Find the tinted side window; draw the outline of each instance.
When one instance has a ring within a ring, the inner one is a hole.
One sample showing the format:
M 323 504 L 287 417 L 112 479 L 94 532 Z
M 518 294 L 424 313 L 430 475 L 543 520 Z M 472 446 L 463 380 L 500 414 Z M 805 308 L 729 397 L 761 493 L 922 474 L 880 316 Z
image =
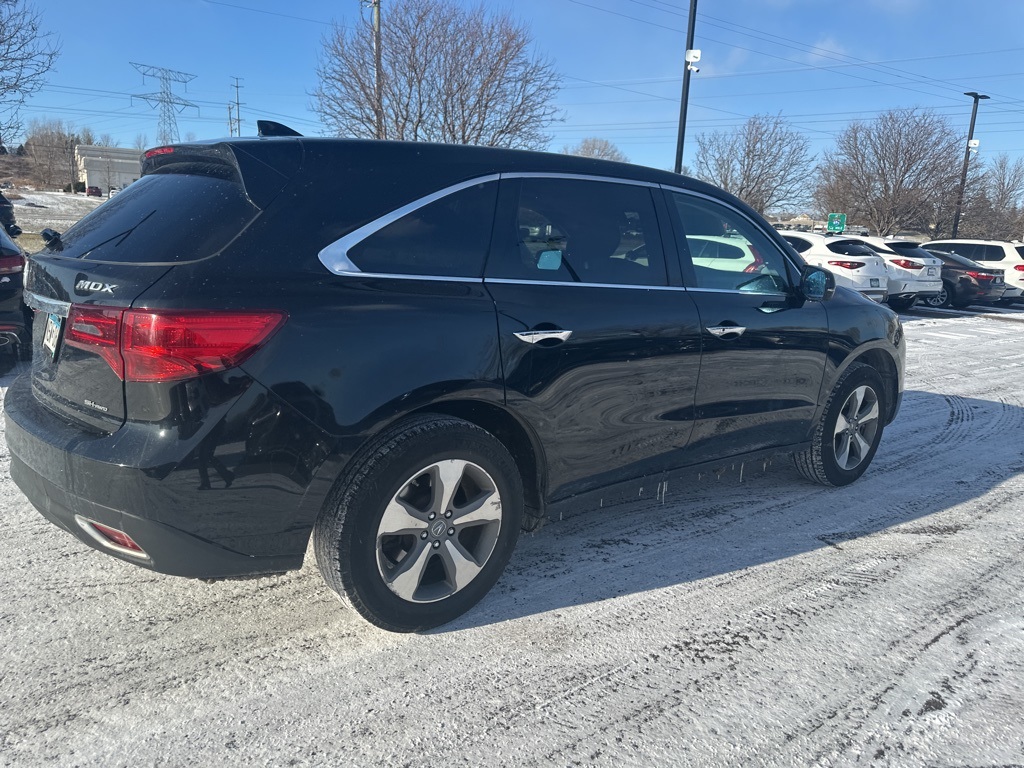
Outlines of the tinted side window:
M 460 190 L 419 208 L 391 223 L 349 248 L 347 258 L 362 271 L 370 273 L 454 277 L 481 277 L 490 240 L 497 192 L 497 182 L 488 182 Z
M 789 287 L 788 271 L 782 251 L 757 227 L 738 211 L 704 198 L 680 193 L 671 193 L 674 212 L 685 238 L 686 247 L 695 273 L 696 287 L 701 288 L 761 293 L 784 293 Z
M 510 245 L 487 271 L 490 277 L 547 281 L 618 285 L 661 286 L 667 284 L 664 255 L 650 189 L 642 186 L 611 182 L 562 179 L 528 178 L 522 180 L 515 213 L 514 230 L 500 240 Z
M 1005 254 L 1004 250 L 1001 246 L 984 244 L 977 246 L 977 252 L 971 258 L 981 261 L 1001 261 L 1005 259 Z
M 784 236 L 784 238 L 798 253 L 803 253 L 811 248 L 811 243 L 810 243 L 803 239 L 790 236 Z

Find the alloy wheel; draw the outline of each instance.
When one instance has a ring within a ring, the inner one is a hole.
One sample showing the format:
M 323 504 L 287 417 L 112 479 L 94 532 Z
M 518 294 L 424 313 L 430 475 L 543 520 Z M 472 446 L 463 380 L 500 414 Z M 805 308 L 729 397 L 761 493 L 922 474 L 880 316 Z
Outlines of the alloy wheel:
M 836 462 L 841 469 L 847 471 L 854 469 L 862 463 L 869 453 L 880 424 L 878 396 L 873 388 L 863 384 L 852 391 L 843 405 L 837 418 L 834 434 L 834 447 Z

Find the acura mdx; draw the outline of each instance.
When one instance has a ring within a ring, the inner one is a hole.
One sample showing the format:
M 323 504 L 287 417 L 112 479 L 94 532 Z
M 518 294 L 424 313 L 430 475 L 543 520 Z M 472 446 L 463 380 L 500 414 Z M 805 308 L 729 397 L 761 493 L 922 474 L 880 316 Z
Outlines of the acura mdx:
M 490 148 L 268 135 L 161 147 L 144 152 L 141 178 L 59 236 L 28 261 L 25 298 L 35 313 L 32 367 L 9 388 L 5 405 L 12 478 L 47 519 L 108 555 L 163 573 L 208 579 L 276 573 L 300 567 L 310 539 L 325 582 L 368 621 L 392 631 L 415 631 L 451 621 L 482 599 L 507 566 L 520 531 L 566 509 L 658 493 L 676 473 L 783 452 L 793 453 L 802 476 L 830 486 L 849 484 L 866 470 L 902 399 L 905 345 L 896 313 L 836 284 L 830 273 L 807 264 L 753 209 L 713 186 L 664 171 L 579 157 Z M 742 261 L 693 257 L 710 242 L 742 254 Z M 263 134 L 291 133 L 264 123 Z

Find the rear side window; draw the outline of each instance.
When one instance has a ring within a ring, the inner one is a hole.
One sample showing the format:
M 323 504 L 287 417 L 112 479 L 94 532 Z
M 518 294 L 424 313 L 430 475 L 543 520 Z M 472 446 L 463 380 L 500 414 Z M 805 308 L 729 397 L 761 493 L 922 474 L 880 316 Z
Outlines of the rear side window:
M 784 236 L 784 238 L 798 253 L 803 253 L 811 248 L 811 243 L 810 243 L 803 239 L 790 236 Z
M 636 286 L 662 286 L 667 284 L 664 254 L 650 188 L 643 186 L 611 182 L 568 179 L 529 178 L 522 179 L 512 232 L 504 232 L 500 241 L 508 245 L 488 273 L 489 277 L 544 281 Z
M 497 192 L 497 182 L 486 182 L 457 191 L 420 207 L 371 234 L 348 249 L 347 258 L 361 271 L 366 273 L 478 278 L 482 275 L 491 235 Z
M 979 261 L 1001 261 L 1005 259 L 1005 253 L 1003 247 L 996 245 L 985 244 L 977 247 L 977 251 L 972 258 Z
M 259 211 L 247 198 L 238 182 L 212 176 L 175 173 L 158 173 L 145 176 L 97 208 L 63 234 L 61 256 L 93 261 L 132 263 L 179 263 L 208 257 L 221 250 L 246 228 Z

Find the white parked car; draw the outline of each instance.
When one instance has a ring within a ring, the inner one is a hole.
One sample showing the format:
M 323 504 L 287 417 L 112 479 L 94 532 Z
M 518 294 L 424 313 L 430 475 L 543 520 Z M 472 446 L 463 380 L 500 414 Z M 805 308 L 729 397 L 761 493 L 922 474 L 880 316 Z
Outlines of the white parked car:
M 1006 288 L 1000 303 L 1008 303 L 1024 301 L 1024 243 L 975 239 L 949 239 L 924 243 L 922 247 L 956 254 L 980 263 L 987 267 L 995 267 L 1003 269 Z
M 942 261 L 926 252 L 919 244 L 914 242 L 877 237 L 849 235 L 845 237 L 865 244 L 885 260 L 889 271 L 888 292 L 888 304 L 895 310 L 909 309 L 917 300 L 937 296 L 943 289 L 941 275 Z
M 857 291 L 876 302 L 885 302 L 888 296 L 888 271 L 885 260 L 865 245 L 842 236 L 830 237 L 814 233 L 783 230 L 779 232 L 809 264 L 827 269 L 835 275 L 837 284 Z

